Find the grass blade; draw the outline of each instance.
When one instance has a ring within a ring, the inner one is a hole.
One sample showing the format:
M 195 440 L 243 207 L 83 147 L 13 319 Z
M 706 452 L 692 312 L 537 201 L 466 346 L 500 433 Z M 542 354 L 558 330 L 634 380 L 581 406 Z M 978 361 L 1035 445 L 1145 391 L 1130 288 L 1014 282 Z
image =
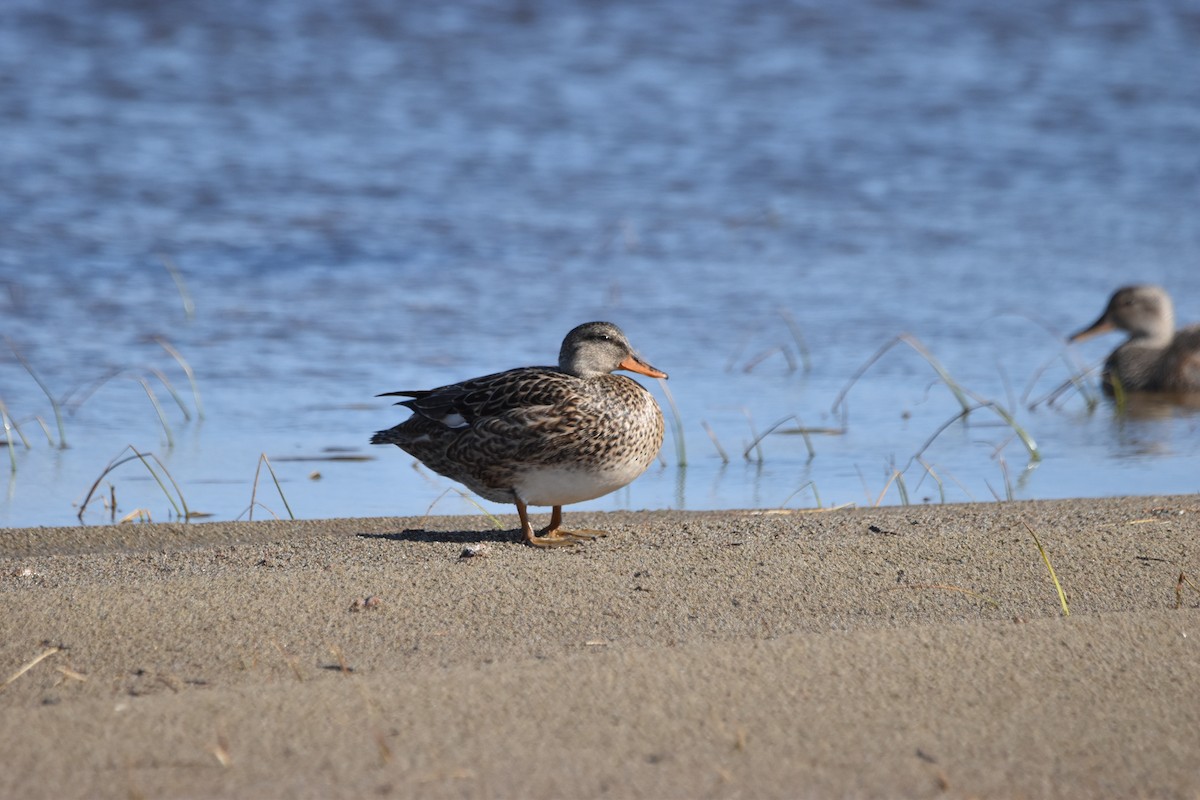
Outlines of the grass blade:
M 1022 523 L 1030 533 L 1048 570 L 1058 595 L 1064 616 L 1065 617 L 1070 615 L 1067 599 L 1046 551 L 1036 533 L 1028 523 L 1022 520 Z
M 197 415 L 202 420 L 205 416 L 197 382 L 192 368 L 179 351 L 161 336 L 156 336 L 153 340 L 159 344 L 166 352 L 174 358 L 188 378 L 193 394 Z
M 62 413 L 61 405 L 54 397 L 48 387 L 34 370 L 32 366 L 24 357 L 14 343 L 5 337 L 15 357 L 47 397 L 55 414 L 60 439 L 59 448 L 65 450 L 68 446 L 65 434 L 65 426 Z
M 959 383 L 948 373 L 944 367 L 920 341 L 909 334 L 901 334 L 885 344 L 856 371 L 835 399 L 832 409 L 837 412 L 849 391 L 862 375 L 896 345 L 901 343 L 906 344 L 926 360 L 953 394 L 962 408 L 964 415 L 972 410 L 965 392 Z
M 15 447 L 13 441 L 13 431 L 15 426 L 11 421 L 6 408 L 0 401 L 0 421 L 2 421 L 5 435 L 6 445 L 10 457 L 11 471 L 14 475 L 17 471 L 17 462 L 15 452 Z
M 187 520 L 189 518 L 187 505 L 180 487 L 158 457 L 152 453 L 143 454 L 131 444 L 121 450 L 108 464 L 92 485 L 80 506 L 77 516 L 82 523 L 83 516 L 97 489 L 106 476 L 118 467 L 135 459 L 140 461 L 145 467 L 169 501 L 177 517 Z M 152 458 L 173 486 L 180 502 L 178 504 L 157 472 L 146 458 Z M 133 453 L 124 459 L 120 457 L 127 450 Z
M 256 499 L 257 488 L 262 466 L 265 463 L 274 483 L 278 493 L 286 509 L 290 519 L 294 521 L 295 517 L 289 505 L 278 478 L 274 471 L 270 461 L 266 454 L 262 452 L 257 466 L 252 491 L 249 519 L 253 520 L 253 508 L 257 505 L 262 505 L 256 503 Z
M 684 437 L 684 431 L 679 410 L 665 379 L 659 378 L 658 382 L 668 402 L 672 415 L 672 423 L 673 437 L 676 445 L 677 465 L 683 467 L 687 465 L 686 449 Z
M 795 490 L 780 504 L 780 508 L 784 508 L 790 500 L 802 491 L 807 488 L 811 489 L 818 510 L 823 507 L 815 482 L 811 480 L 801 485 Z
M 165 256 L 159 256 L 161 262 L 174 281 L 179 292 L 182 302 L 186 318 L 189 322 L 193 320 L 195 316 L 195 305 L 183 279 L 182 275 L 174 261 Z
M 895 482 L 902 506 L 906 506 L 910 505 L 906 487 L 901 470 L 894 468 L 887 482 L 873 504 L 875 507 L 879 507 L 889 488 Z
M 717 451 L 723 463 L 728 464 L 729 458 L 727 453 L 722 446 L 719 441 L 714 430 L 707 421 L 702 420 L 701 425 L 705 430 Z
M 150 400 L 157 414 L 166 436 L 168 447 L 170 449 L 174 447 L 174 441 L 173 436 L 165 415 L 157 398 L 149 383 L 144 377 L 137 376 L 133 379 L 141 384 Z
M 779 312 L 790 332 L 796 344 L 801 359 L 803 372 L 806 374 L 811 371 L 811 361 L 810 352 L 799 326 L 791 313 L 784 309 Z
M 186 421 L 191 421 L 191 414 L 179 394 L 175 389 L 173 385 L 162 371 L 154 367 L 149 367 L 149 371 L 156 377 L 176 402 Z
M 761 439 L 756 432 L 752 416 L 749 409 L 743 408 L 743 412 L 745 415 L 749 424 L 752 437 L 752 443 L 743 453 L 745 460 L 750 461 L 749 453 L 753 449 L 757 451 L 757 462 L 761 464 L 764 460 L 763 452 L 761 446 Z

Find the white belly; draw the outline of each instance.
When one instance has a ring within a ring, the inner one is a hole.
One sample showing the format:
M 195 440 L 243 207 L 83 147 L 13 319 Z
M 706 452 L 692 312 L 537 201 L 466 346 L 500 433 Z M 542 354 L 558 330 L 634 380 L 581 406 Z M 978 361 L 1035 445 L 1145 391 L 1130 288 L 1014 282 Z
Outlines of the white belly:
M 540 467 L 529 470 L 518 477 L 515 488 L 519 497 L 528 505 L 547 506 L 567 505 L 597 498 L 623 487 L 643 473 L 646 467 L 638 464 L 628 464 L 619 468 L 584 470 L 577 467 Z

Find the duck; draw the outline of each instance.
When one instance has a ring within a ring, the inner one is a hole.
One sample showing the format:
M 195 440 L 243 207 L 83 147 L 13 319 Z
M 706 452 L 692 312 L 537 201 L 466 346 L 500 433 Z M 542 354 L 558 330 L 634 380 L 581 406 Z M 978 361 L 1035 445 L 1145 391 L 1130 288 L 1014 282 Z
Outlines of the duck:
M 1130 336 L 1110 354 L 1104 364 L 1102 380 L 1104 391 L 1111 396 L 1118 392 L 1179 393 L 1200 393 L 1200 325 L 1192 325 L 1176 331 L 1174 309 L 1169 294 L 1160 286 L 1144 284 L 1121 287 L 1113 294 L 1103 314 L 1091 325 L 1071 335 L 1067 341 L 1074 343 L 1113 330 L 1126 331 Z
M 596 530 L 572 530 L 562 526 L 562 506 L 592 500 L 626 486 L 642 474 L 657 457 L 664 438 L 664 417 L 652 394 L 634 379 L 613 372 L 623 370 L 660 380 L 668 375 L 639 357 L 618 325 L 596 320 L 573 327 L 561 343 L 557 366 L 532 366 L 507 370 L 431 389 L 387 392 L 377 396 L 410 398 L 396 403 L 413 411 L 410 417 L 396 426 L 373 434 L 372 444 L 394 444 L 433 471 L 462 484 L 486 500 L 516 505 L 524 543 L 541 548 L 578 544 L 607 534 Z M 551 506 L 550 525 L 535 534 L 529 518 L 528 506 Z

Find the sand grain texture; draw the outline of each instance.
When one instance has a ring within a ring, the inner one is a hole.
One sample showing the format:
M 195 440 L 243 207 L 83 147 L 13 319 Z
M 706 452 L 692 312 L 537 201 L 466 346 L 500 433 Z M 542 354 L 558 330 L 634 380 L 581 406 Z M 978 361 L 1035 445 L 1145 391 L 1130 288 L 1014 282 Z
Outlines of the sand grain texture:
M 817 513 L 705 512 L 569 513 L 568 523 L 608 529 L 608 539 L 569 550 L 542 552 L 515 543 L 515 516 L 498 532 L 483 516 L 0 530 L 0 681 L 11 680 L 0 691 L 0 797 L 117 797 L 1179 797 L 1200 797 L 1200 498 L 1190 496 L 849 510 Z M 1067 594 L 1072 616 L 1063 619 L 1056 592 L 1025 524 L 1038 531 Z M 483 545 L 484 555 L 459 558 L 470 545 Z

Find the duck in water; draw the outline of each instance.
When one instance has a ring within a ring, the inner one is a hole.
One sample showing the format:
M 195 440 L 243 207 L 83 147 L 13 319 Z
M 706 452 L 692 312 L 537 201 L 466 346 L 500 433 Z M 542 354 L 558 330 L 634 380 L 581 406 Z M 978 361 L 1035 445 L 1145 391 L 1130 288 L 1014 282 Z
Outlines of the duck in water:
M 1104 332 L 1119 330 L 1127 332 L 1130 336 L 1108 356 L 1104 366 L 1102 379 L 1105 392 L 1113 395 L 1116 385 L 1126 392 L 1200 393 L 1200 325 L 1193 325 L 1176 331 L 1173 305 L 1166 291 L 1155 285 L 1136 285 L 1122 288 L 1113 294 L 1105 311 L 1092 325 L 1072 335 L 1068 341 L 1076 342 Z

